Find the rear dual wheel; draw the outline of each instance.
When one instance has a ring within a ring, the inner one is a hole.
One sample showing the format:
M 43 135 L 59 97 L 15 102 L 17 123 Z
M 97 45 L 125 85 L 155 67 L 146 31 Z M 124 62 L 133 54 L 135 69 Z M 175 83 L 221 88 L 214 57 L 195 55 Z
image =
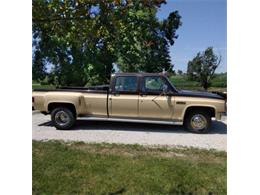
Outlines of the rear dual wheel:
M 67 130 L 71 128 L 75 123 L 76 119 L 75 114 L 69 109 L 65 107 L 57 107 L 51 111 L 51 119 L 54 126 L 58 129 L 63 130 Z

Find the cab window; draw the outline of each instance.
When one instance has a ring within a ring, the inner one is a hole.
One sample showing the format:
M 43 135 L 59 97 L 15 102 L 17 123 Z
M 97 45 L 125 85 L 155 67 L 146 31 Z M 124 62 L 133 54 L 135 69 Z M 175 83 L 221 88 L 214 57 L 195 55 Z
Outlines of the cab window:
M 137 77 L 135 76 L 120 76 L 116 78 L 115 85 L 115 91 L 118 92 L 136 92 L 137 90 Z
M 166 85 L 169 87 L 167 83 L 159 76 L 145 76 L 143 82 L 143 88 L 142 86 L 143 91 L 148 92 L 162 92 L 163 90 L 163 86 Z

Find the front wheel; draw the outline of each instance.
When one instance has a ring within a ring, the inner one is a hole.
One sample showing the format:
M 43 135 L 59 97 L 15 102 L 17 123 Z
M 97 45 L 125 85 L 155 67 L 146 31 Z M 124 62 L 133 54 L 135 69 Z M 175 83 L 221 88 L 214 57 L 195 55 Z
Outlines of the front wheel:
M 207 133 L 209 129 L 211 122 L 211 118 L 209 114 L 207 112 L 203 111 L 190 111 L 185 118 L 184 122 L 184 126 L 191 131 L 197 133 Z
M 54 126 L 58 129 L 63 130 L 67 130 L 69 129 L 75 124 L 76 118 L 72 111 L 69 109 L 65 107 L 60 107 L 53 109 L 51 113 L 51 119 Z

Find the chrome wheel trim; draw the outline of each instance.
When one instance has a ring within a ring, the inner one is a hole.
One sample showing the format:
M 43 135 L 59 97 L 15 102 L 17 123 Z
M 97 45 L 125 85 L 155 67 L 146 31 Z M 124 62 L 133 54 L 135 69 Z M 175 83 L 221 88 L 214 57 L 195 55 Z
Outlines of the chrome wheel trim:
M 57 124 L 61 126 L 65 126 L 65 125 L 69 124 L 70 120 L 70 118 L 68 114 L 64 111 L 58 111 L 55 115 L 55 121 Z
M 194 130 L 204 130 L 202 129 L 206 128 L 207 124 L 207 120 L 203 115 L 199 114 L 194 114 L 196 115 L 192 116 L 191 121 L 191 125 Z

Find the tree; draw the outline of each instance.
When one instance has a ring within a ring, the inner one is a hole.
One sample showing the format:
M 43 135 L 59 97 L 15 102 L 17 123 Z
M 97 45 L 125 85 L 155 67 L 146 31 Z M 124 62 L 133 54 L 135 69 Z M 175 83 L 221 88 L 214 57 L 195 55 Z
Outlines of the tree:
M 36 50 L 34 53 L 33 58 L 33 62 L 32 75 L 32 79 L 36 81 L 40 81 L 44 79 L 45 78 L 47 74 L 46 71 L 46 67 L 44 65 L 43 59 L 41 58 L 41 54 L 39 50 Z
M 201 86 L 206 90 L 210 87 L 211 83 L 211 79 L 213 78 L 215 71 L 219 65 L 221 61 L 221 56 L 216 56 L 218 55 L 214 54 L 213 47 L 208 47 L 205 51 L 197 53 L 196 57 L 192 58 L 194 59 L 188 62 L 187 72 L 188 76 L 191 80 L 195 80 L 199 82 L 200 82 Z
M 76 85 L 81 86 L 87 83 L 105 83 L 112 70 L 112 64 L 115 55 L 108 49 L 109 45 L 108 41 L 109 37 L 105 35 L 107 25 L 105 22 L 99 21 L 106 16 L 98 17 L 98 14 L 106 13 L 106 7 L 103 1 L 100 4 L 101 11 L 94 9 L 98 1 L 59 1 L 33 0 L 33 45 L 41 54 L 42 61 L 45 66 L 50 63 L 54 65 L 49 76 L 51 83 L 58 85 Z M 33 68 L 35 65 L 33 62 Z
M 122 71 L 131 72 L 143 71 L 148 72 L 160 72 L 164 69 L 166 70 L 170 70 L 174 67 L 171 63 L 169 52 L 169 46 L 174 44 L 175 40 L 177 38 L 176 31 L 181 24 L 180 17 L 177 11 L 170 13 L 167 19 L 160 21 L 156 18 L 156 14 L 157 8 L 156 6 L 151 7 L 147 7 L 145 4 L 141 4 L 136 1 L 131 5 L 130 5 L 126 13 L 120 12 L 120 15 L 122 27 L 118 37 L 119 38 L 118 45 L 118 59 L 117 63 Z
M 182 75 L 183 73 L 183 71 L 181 70 L 179 70 L 177 71 L 178 75 Z
M 161 0 L 153 0 L 127 1 L 109 0 L 105 1 L 95 0 L 74 1 L 74 0 L 63 1 L 33 0 L 33 45 L 41 54 L 39 59 L 44 65 L 53 64 L 53 67 L 48 77 L 53 84 L 60 85 L 77 85 L 81 86 L 87 84 L 107 83 L 113 70 L 113 63 L 117 64 L 121 71 L 141 71 L 154 72 L 171 69 L 172 67 L 169 54 L 169 46 L 174 44 L 175 39 L 177 38 L 176 31 L 181 24 L 179 15 L 177 11 L 170 13 L 167 19 L 160 21 L 156 18 L 157 9 L 167 1 Z M 36 67 L 36 61 L 33 61 L 33 67 Z

